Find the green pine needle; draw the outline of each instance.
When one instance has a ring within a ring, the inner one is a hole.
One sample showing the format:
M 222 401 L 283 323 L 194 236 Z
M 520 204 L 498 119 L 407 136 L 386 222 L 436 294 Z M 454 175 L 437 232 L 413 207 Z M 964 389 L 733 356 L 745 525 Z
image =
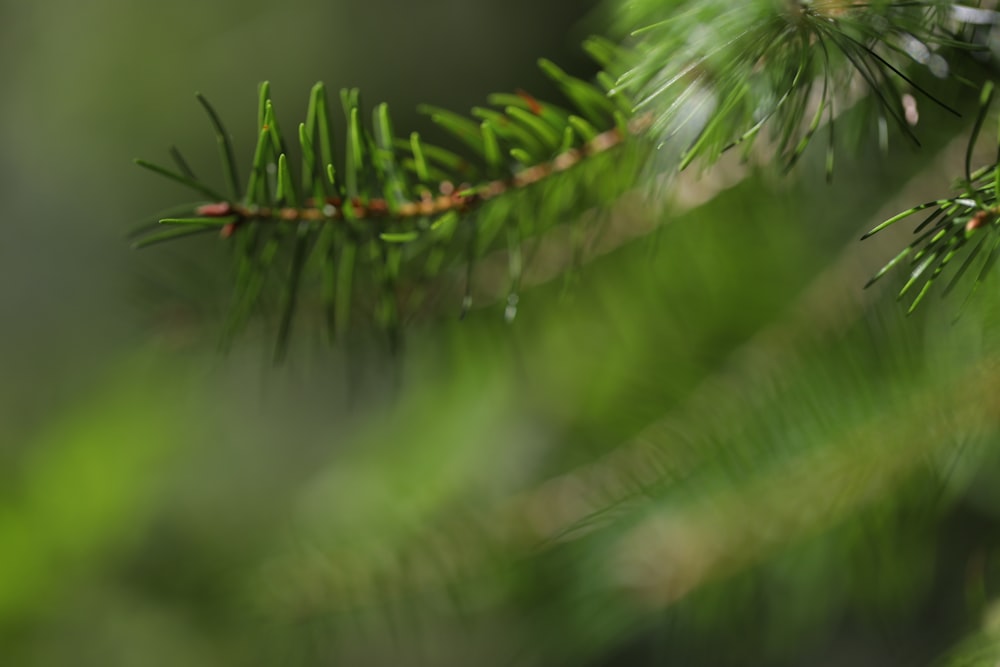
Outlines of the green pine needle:
M 1000 217 L 997 195 L 998 162 L 974 171 L 971 166 L 973 151 L 992 104 L 994 88 L 992 82 L 987 82 L 980 96 L 980 108 L 967 145 L 964 163 L 965 178 L 961 181 L 959 194 L 951 198 L 923 203 L 889 218 L 868 232 L 863 238 L 867 238 L 919 212 L 931 209 L 930 213 L 914 232 L 924 232 L 878 272 L 865 286 L 870 286 L 900 264 L 905 257 L 910 256 L 910 276 L 899 292 L 900 299 L 914 286 L 921 283 L 921 288 L 908 309 L 912 314 L 934 283 L 956 257 L 969 252 L 941 294 L 948 294 L 976 260 L 988 238 L 995 237 L 992 248 L 980 268 L 966 301 L 972 296 L 989 273 L 996 258 L 1000 231 L 997 224 Z M 972 251 L 967 248 L 973 240 L 977 241 Z

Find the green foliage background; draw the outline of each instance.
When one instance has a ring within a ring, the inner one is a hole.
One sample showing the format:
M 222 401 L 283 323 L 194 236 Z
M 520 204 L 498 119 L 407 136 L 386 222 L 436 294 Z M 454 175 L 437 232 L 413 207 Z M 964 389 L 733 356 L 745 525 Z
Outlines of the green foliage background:
M 891 289 L 860 290 L 908 232 L 857 244 L 860 233 L 901 208 L 943 194 L 961 162 L 963 125 L 924 105 L 919 153 L 895 137 L 888 157 L 867 148 L 841 159 L 833 185 L 824 185 L 821 151 L 810 151 L 789 178 L 753 168 L 718 186 L 725 164 L 681 183 L 709 195 L 704 204 L 658 208 L 633 197 L 622 201 L 603 254 L 587 263 L 568 292 L 560 279 L 525 290 L 514 326 L 503 325 L 500 306 L 486 306 L 459 323 L 447 303 L 412 326 L 404 357 L 390 358 L 378 341 L 359 340 L 331 352 L 304 333 L 285 366 L 272 367 L 268 334 L 253 331 L 226 357 L 214 349 L 228 294 L 226 264 L 212 239 L 133 255 L 122 240 L 128 222 L 175 200 L 176 188 L 132 167 L 134 155 L 159 155 L 176 140 L 199 172 L 216 163 L 209 127 L 190 94 L 198 89 L 214 100 L 245 152 L 252 146 L 254 84 L 270 78 L 281 110 L 300 118 L 311 82 L 361 86 L 369 101 L 390 101 L 399 131 L 427 125 L 409 111 L 422 101 L 462 111 L 496 90 L 547 90 L 533 63 L 541 55 L 588 73 L 575 44 L 611 20 L 576 2 L 436 2 L 146 3 L 28 3 L 0 8 L 5 103 L 0 108 L 0 186 L 5 230 L 0 257 L 0 662 L 13 665 L 696 664 L 714 665 L 927 664 L 969 637 L 953 659 L 992 664 L 998 567 L 996 284 L 991 280 L 954 324 L 958 301 L 943 301 L 905 319 Z

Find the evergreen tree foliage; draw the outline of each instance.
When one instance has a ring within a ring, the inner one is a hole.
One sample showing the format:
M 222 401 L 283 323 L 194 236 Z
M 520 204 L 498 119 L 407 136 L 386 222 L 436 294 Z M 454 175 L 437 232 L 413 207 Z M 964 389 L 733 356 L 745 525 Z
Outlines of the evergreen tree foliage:
M 544 233 L 557 219 L 614 201 L 635 184 L 650 140 L 664 155 L 656 163 L 682 170 L 698 157 L 709 164 L 735 148 L 748 159 L 762 130 L 770 133 L 769 149 L 788 170 L 796 163 L 822 124 L 827 134 L 826 178 L 832 178 L 837 107 L 861 106 L 846 130 L 852 137 L 875 125 L 884 149 L 890 124 L 918 146 L 915 93 L 956 115 L 961 115 L 917 79 L 959 77 L 945 56 L 986 50 L 973 29 L 993 23 L 992 11 L 940 2 L 746 2 L 735 7 L 708 2 L 640 2 L 626 4 L 619 17 L 632 36 L 625 49 L 604 38 L 591 38 L 584 46 L 602 68 L 594 85 L 575 78 L 547 59 L 538 63 L 563 93 L 567 106 L 538 100 L 525 91 L 491 96 L 495 109 L 475 108 L 470 119 L 429 105 L 423 110 L 465 146 L 468 156 L 424 142 L 418 133 L 397 138 L 386 104 L 376 106 L 366 124 L 358 89 L 342 90 L 344 158 L 337 160 L 325 86 L 314 85 L 305 119 L 297 128 L 300 167 L 293 174 L 289 144 L 279 128 L 267 82 L 260 86 L 257 119 L 259 135 L 246 188 L 240 186 L 234 148 L 218 113 L 198 94 L 216 132 L 227 187 L 225 194 L 196 177 L 181 154 L 172 148 L 175 170 L 137 159 L 138 164 L 180 183 L 206 198 L 158 218 L 134 244 L 140 247 L 214 230 L 237 245 L 236 283 L 227 340 L 260 308 L 272 282 L 276 293 L 278 357 L 284 353 L 304 277 L 313 264 L 331 340 L 348 329 L 356 290 L 370 292 L 375 323 L 398 345 L 402 309 L 424 297 L 421 285 L 457 255 L 468 264 L 463 312 L 470 308 L 472 264 L 505 236 L 509 268 L 506 320 L 517 314 L 524 238 Z M 991 204 L 977 190 L 942 203 L 939 212 L 961 210 L 959 225 L 948 214 L 928 232 L 932 246 L 912 255 L 918 265 L 903 293 L 932 267 L 913 308 L 966 241 L 957 230 L 972 217 L 968 232 L 994 218 Z M 978 134 L 992 93 L 984 90 Z M 973 187 L 970 150 L 966 160 L 966 181 Z M 976 171 L 977 180 L 990 179 L 994 169 Z M 609 166 L 607 152 L 626 153 Z
M 998 448 L 997 257 L 1000 253 L 1000 131 L 994 106 L 997 12 L 994 2 L 799 0 L 618 0 L 607 3 L 607 32 L 582 44 L 598 73 L 578 76 L 546 58 L 537 61 L 553 92 L 497 92 L 467 114 L 421 106 L 440 133 L 402 130 L 386 104 L 364 105 L 358 89 L 311 88 L 301 123 L 288 128 L 268 82 L 258 89 L 253 153 L 239 145 L 215 105 L 197 95 L 216 140 L 220 177 L 171 148 L 171 166 L 136 160 L 195 198 L 158 215 L 129 238 L 146 262 L 185 244 L 228 257 L 232 291 L 221 333 L 227 356 L 194 343 L 190 366 L 161 351 L 127 360 L 87 405 L 37 441 L 39 456 L 23 459 L 9 512 L 0 511 L 0 624 L 14 619 L 0 643 L 16 664 L 127 664 L 136 653 L 155 664 L 366 665 L 996 665 L 1000 659 L 1000 452 Z M 93 608 L 118 620 L 134 610 L 137 620 L 104 630 L 106 647 L 132 642 L 113 662 L 42 641 L 99 627 Z M 64 567 L 102 556 L 110 563 L 77 591 Z M 92 502 L 63 504 L 45 494 L 70 478 Z M 264 407 L 251 413 L 246 366 L 262 376 Z M 261 344 L 284 363 L 260 369 L 251 359 Z M 208 323 L 195 331 L 200 341 L 220 333 Z M 900 224 L 919 214 L 913 236 Z

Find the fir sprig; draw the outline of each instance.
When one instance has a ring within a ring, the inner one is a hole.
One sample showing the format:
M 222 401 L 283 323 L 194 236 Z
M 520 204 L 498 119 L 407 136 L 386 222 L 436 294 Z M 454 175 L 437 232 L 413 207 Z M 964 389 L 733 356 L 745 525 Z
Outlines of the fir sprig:
M 566 106 L 538 100 L 524 91 L 490 96 L 491 108 L 474 108 L 471 118 L 426 105 L 422 110 L 466 147 L 461 153 L 425 142 L 416 132 L 404 139 L 396 136 L 386 104 L 377 105 L 366 124 L 358 90 L 341 90 L 340 101 L 346 125 L 342 160 L 337 160 L 325 86 L 314 86 L 305 119 L 297 128 L 299 165 L 294 171 L 285 139 L 278 126 L 267 82 L 260 87 L 258 110 L 259 136 L 245 189 L 240 187 L 233 145 L 218 115 L 202 95 L 197 96 L 214 126 L 228 188 L 226 195 L 199 179 L 175 151 L 176 170 L 137 159 L 137 163 L 194 191 L 205 199 L 161 217 L 155 229 L 146 228 L 134 244 L 136 248 L 211 230 L 232 241 L 236 251 L 236 287 L 227 330 L 227 341 L 258 311 L 278 301 L 278 356 L 284 352 L 304 282 L 317 283 L 331 339 L 345 335 L 353 317 L 352 304 L 360 292 L 367 294 L 377 323 L 396 344 L 406 306 L 399 283 L 418 284 L 434 276 L 451 260 L 471 263 L 497 246 L 506 248 L 509 258 L 509 291 L 505 312 L 508 321 L 516 315 L 524 239 L 539 234 L 571 211 L 609 202 L 634 183 L 638 162 L 634 137 L 643 131 L 646 119 L 632 115 L 632 101 L 619 93 L 608 95 L 614 77 L 603 73 L 595 85 L 576 78 L 544 59 L 539 66 L 556 84 L 569 102 Z M 592 38 L 586 47 L 604 66 L 611 66 L 621 50 L 609 42 Z M 463 312 L 471 306 L 471 288 L 467 284 Z M 407 289 L 407 295 L 419 299 L 419 290 Z
M 421 109 L 463 146 L 459 151 L 429 144 L 416 133 L 398 138 L 386 105 L 377 105 L 368 121 L 357 90 L 341 90 L 340 101 L 346 130 L 335 138 L 324 85 L 314 86 L 306 116 L 289 142 L 278 126 L 267 83 L 261 86 L 258 107 L 258 140 L 245 188 L 241 187 L 234 148 L 216 111 L 199 95 L 215 131 L 226 183 L 224 192 L 198 177 L 177 150 L 172 150 L 175 170 L 143 161 L 137 163 L 196 192 L 202 199 L 164 217 L 134 243 L 138 247 L 212 231 L 231 241 L 236 253 L 236 287 L 225 339 L 229 340 L 258 312 L 277 310 L 279 356 L 284 352 L 304 290 L 316 287 L 330 339 L 343 338 L 357 318 L 357 303 L 367 303 L 378 326 L 397 344 L 402 324 L 426 296 L 427 282 L 445 268 L 464 261 L 467 266 L 463 315 L 471 305 L 472 265 L 487 252 L 502 248 L 508 255 L 507 320 L 517 314 L 525 239 L 545 232 L 555 221 L 611 201 L 636 184 L 646 148 L 663 147 L 669 167 L 685 168 L 699 157 L 709 163 L 731 148 L 740 148 L 747 157 L 764 134 L 786 170 L 795 164 L 821 128 L 827 133 L 827 178 L 834 168 L 834 131 L 839 111 L 858 102 L 874 114 L 850 114 L 855 130 L 876 126 L 884 148 L 892 126 L 916 143 L 915 93 L 957 113 L 918 80 L 950 75 L 946 49 L 982 50 L 965 34 L 969 25 L 995 22 L 996 12 L 934 0 L 862 3 L 843 0 L 758 0 L 736 4 L 714 0 L 644 0 L 626 5 L 622 13 L 634 37 L 629 50 L 604 39 L 590 39 L 584 46 L 602 67 L 595 84 L 575 78 L 545 59 L 540 67 L 565 95 L 566 104 L 543 103 L 524 91 L 490 96 L 490 107 L 474 108 L 470 117 L 427 105 Z M 915 209 L 939 206 L 938 224 L 966 217 L 966 236 L 997 217 L 985 172 L 965 178 L 971 192 Z M 911 255 L 919 262 L 907 291 L 928 274 L 914 306 L 966 240 L 936 225 Z
M 942 294 L 949 294 L 981 257 L 967 300 L 973 295 L 988 275 L 1000 252 L 1000 232 L 998 228 L 1000 213 L 997 196 L 1000 185 L 1000 133 L 998 137 L 997 158 L 994 163 L 972 170 L 973 152 L 988 115 L 995 93 L 993 82 L 987 82 L 980 95 L 980 109 L 970 136 L 965 156 L 964 173 L 957 185 L 958 194 L 951 197 L 922 203 L 887 219 L 865 234 L 866 238 L 918 213 L 929 212 L 913 232 L 919 236 L 877 272 L 865 287 L 872 285 L 896 266 L 909 266 L 909 277 L 897 295 L 900 299 L 917 290 L 907 310 L 912 313 L 952 262 L 964 255 L 964 259 L 952 275 Z
M 682 169 L 698 157 L 710 163 L 724 152 L 739 145 L 747 154 L 764 129 L 768 128 L 781 162 L 787 167 L 794 165 L 825 121 L 827 140 L 827 174 L 833 173 L 834 122 L 838 112 L 866 95 L 885 144 L 888 126 L 895 126 L 915 143 L 911 90 L 958 114 L 950 106 L 919 84 L 911 71 L 916 65 L 941 78 L 950 72 L 940 51 L 942 47 L 977 48 L 955 35 L 960 28 L 950 4 L 938 1 L 860 3 L 834 0 L 774 0 L 737 3 L 692 0 L 670 2 L 647 0 L 630 4 L 625 23 L 646 26 L 632 32 L 642 56 L 619 80 L 616 90 L 627 91 L 637 98 L 637 107 L 655 114 L 654 127 L 662 143 L 677 143 Z M 871 127 L 871 115 L 861 121 Z

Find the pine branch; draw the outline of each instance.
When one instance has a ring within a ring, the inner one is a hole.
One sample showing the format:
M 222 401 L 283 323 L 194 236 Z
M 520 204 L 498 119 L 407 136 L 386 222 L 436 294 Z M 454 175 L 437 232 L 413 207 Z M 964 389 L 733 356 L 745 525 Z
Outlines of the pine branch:
M 236 246 L 238 278 L 226 338 L 231 338 L 262 307 L 269 290 L 282 290 L 277 355 L 284 353 L 302 283 L 319 282 L 331 338 L 345 335 L 353 317 L 351 304 L 362 290 L 374 301 L 377 325 L 396 341 L 403 307 L 399 284 L 428 281 L 455 260 L 472 264 L 489 251 L 505 244 L 510 258 L 506 318 L 516 315 L 523 240 L 539 234 L 572 213 L 613 201 L 636 182 L 642 145 L 638 140 L 647 119 L 630 115 L 630 101 L 567 74 L 551 62 L 541 61 L 542 70 L 557 84 L 571 104 L 565 108 L 524 93 L 491 95 L 490 102 L 500 110 L 476 108 L 472 119 L 430 106 L 421 109 L 468 148 L 464 155 L 427 143 L 415 132 L 407 140 L 396 137 L 386 104 L 375 107 L 371 124 L 362 123 L 358 90 L 341 91 L 341 102 L 347 126 L 343 162 L 335 161 L 325 86 L 314 86 L 305 120 L 297 129 L 302 162 L 294 174 L 284 139 L 277 125 L 267 83 L 259 93 L 259 138 L 245 193 L 238 187 L 233 148 L 215 110 L 199 95 L 216 131 L 230 196 L 225 197 L 182 166 L 179 172 L 143 161 L 137 162 L 211 200 L 186 207 L 187 214 L 160 217 L 158 224 L 176 229 L 149 229 L 134 242 L 136 248 L 213 229 Z M 589 50 L 603 60 L 618 57 L 620 50 L 604 40 L 590 40 Z M 463 312 L 471 306 L 471 286 L 467 286 Z
M 150 230 L 133 243 L 136 248 L 214 230 L 233 244 L 236 256 L 236 286 L 224 339 L 228 342 L 256 315 L 277 308 L 277 357 L 284 355 L 303 290 L 318 290 L 330 340 L 344 337 L 358 318 L 356 304 L 369 303 L 376 325 L 398 346 L 403 323 L 424 297 L 429 282 L 442 271 L 463 262 L 467 265 L 462 315 L 472 306 L 471 267 L 486 253 L 505 248 L 508 260 L 505 318 L 509 321 L 517 315 L 525 239 L 545 233 L 558 220 L 576 217 L 585 209 L 612 204 L 623 192 L 641 184 L 646 156 L 654 145 L 661 149 L 655 162 L 682 170 L 698 159 L 710 164 L 732 148 L 749 158 L 768 129 L 768 144 L 786 171 L 795 165 L 819 131 L 825 126 L 828 180 L 834 167 L 834 128 L 844 123 L 838 112 L 860 101 L 869 113 L 853 115 L 845 134 L 863 135 L 865 128 L 877 127 L 880 144 L 887 147 L 889 126 L 919 146 L 915 95 L 958 113 L 920 80 L 953 75 L 944 51 L 980 51 L 969 26 L 995 21 L 995 12 L 938 1 L 858 3 L 841 0 L 725 2 L 644 0 L 629 4 L 622 14 L 633 36 L 628 49 L 596 37 L 584 46 L 603 68 L 593 84 L 574 78 L 549 61 L 539 61 L 543 72 L 560 88 L 568 104 L 540 101 L 522 91 L 490 97 L 491 108 L 474 108 L 471 118 L 427 105 L 421 109 L 465 147 L 459 152 L 426 143 L 418 134 L 397 138 L 387 106 L 379 105 L 365 123 L 358 90 L 341 90 L 340 101 L 347 127 L 338 160 L 324 85 L 314 86 L 305 120 L 296 129 L 301 160 L 293 166 L 287 141 L 277 124 L 268 84 L 261 85 L 258 106 L 258 140 L 245 189 L 240 188 L 235 152 L 219 116 L 203 96 L 197 95 L 216 132 L 227 195 L 198 178 L 177 150 L 172 153 L 178 170 L 136 161 L 208 199 L 158 221 L 169 230 Z M 939 237 L 940 223 L 925 240 L 934 245 L 912 254 L 923 261 L 914 271 L 913 284 L 931 270 L 913 306 L 964 243 L 954 232 Z M 973 216 L 972 232 L 994 215 L 979 192 L 944 202 L 950 214 Z
M 996 159 L 989 165 L 973 170 L 972 162 L 975 146 L 986 121 L 995 93 L 993 82 L 987 82 L 980 95 L 980 109 L 972 130 L 965 155 L 964 174 L 957 184 L 958 195 L 921 204 L 904 211 L 882 222 L 865 235 L 864 239 L 916 214 L 928 212 L 914 230 L 919 236 L 885 265 L 865 286 L 870 286 L 898 266 L 909 265 L 909 276 L 897 295 L 900 300 L 919 286 L 908 308 L 909 313 L 913 312 L 954 260 L 964 258 L 942 291 L 942 295 L 948 295 L 982 256 L 966 301 L 970 299 L 989 274 L 1000 251 L 1000 232 L 997 224 L 1000 219 L 1000 206 L 997 199 L 1000 188 L 1000 133 L 998 133 Z
M 955 17 L 951 3 L 935 1 L 862 3 L 839 0 L 728 3 L 721 1 L 683 0 L 676 2 L 646 0 L 627 4 L 623 21 L 631 31 L 643 56 L 620 78 L 616 90 L 627 91 L 637 99 L 637 108 L 653 112 L 653 129 L 662 142 L 681 142 L 678 150 L 681 169 L 699 157 L 709 163 L 736 146 L 748 153 L 765 128 L 770 128 L 774 149 L 786 169 L 794 166 L 826 118 L 828 179 L 832 175 L 835 113 L 852 103 L 858 94 L 868 97 L 871 112 L 859 121 L 865 125 L 893 126 L 917 145 L 906 87 L 957 115 L 957 111 L 916 81 L 906 70 L 923 69 L 940 78 L 949 74 L 949 66 L 940 51 L 943 47 L 983 50 L 965 39 L 950 37 L 966 25 Z

